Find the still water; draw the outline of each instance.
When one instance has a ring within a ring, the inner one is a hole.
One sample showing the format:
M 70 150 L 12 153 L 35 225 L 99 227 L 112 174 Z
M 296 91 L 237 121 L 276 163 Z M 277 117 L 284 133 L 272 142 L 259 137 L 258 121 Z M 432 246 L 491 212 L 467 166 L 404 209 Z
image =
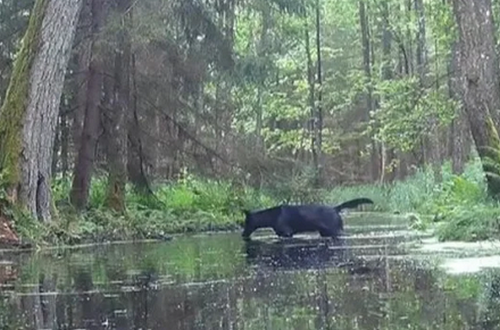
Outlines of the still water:
M 500 272 L 492 268 L 465 274 L 448 273 L 441 265 L 445 254 L 432 251 L 415 253 L 410 247 L 420 245 L 423 239 L 408 232 L 403 221 L 395 217 L 377 218 L 370 216 L 358 217 L 350 216 L 346 222 L 346 236 L 333 244 L 314 235 L 278 240 L 269 232 L 262 232 L 249 243 L 243 242 L 238 233 L 179 237 L 167 242 L 131 243 L 19 254 L 0 252 L 0 329 L 498 329 L 500 325 Z

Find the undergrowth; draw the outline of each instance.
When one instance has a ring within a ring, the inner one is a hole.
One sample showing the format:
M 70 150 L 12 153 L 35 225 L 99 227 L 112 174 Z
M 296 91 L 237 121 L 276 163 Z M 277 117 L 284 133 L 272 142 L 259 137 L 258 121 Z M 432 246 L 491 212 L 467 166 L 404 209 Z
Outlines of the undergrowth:
M 452 240 L 473 241 L 500 237 L 500 207 L 499 202 L 489 197 L 480 161 L 476 159 L 466 165 L 464 172 L 460 175 L 452 174 L 451 163 L 445 163 L 438 174 L 430 167 L 420 170 L 414 175 L 405 180 L 385 185 L 371 185 L 337 188 L 328 193 L 326 199 L 328 201 L 339 201 L 361 196 L 368 197 L 374 200 L 374 210 L 384 212 L 407 214 L 412 226 L 417 229 L 435 228 L 439 241 Z
M 158 239 L 167 238 L 169 234 L 229 230 L 239 229 L 243 218 L 241 210 L 268 207 L 277 204 L 273 198 L 252 188 L 222 181 L 199 178 L 186 174 L 182 179 L 175 182 L 156 183 L 152 188 L 154 196 L 146 196 L 136 193 L 129 184 L 126 190 L 126 214 L 116 214 L 105 206 L 106 177 L 97 177 L 92 180 L 87 211 L 78 214 L 70 205 L 69 198 L 71 183 L 70 178 L 55 178 L 52 185 L 53 196 L 59 215 L 50 226 L 43 226 L 19 214 L 15 216 L 15 226 L 21 236 L 30 238 L 36 242 L 44 241 L 54 244 L 70 244 L 86 242 L 98 242 L 133 238 L 137 239 L 150 238 Z
M 168 234 L 239 229 L 243 219 L 242 210 L 264 208 L 283 203 L 323 203 L 334 205 L 352 198 L 367 197 L 374 200 L 374 205 L 365 208 L 375 211 L 407 215 L 410 225 L 417 229 L 435 228 L 440 240 L 461 240 L 468 241 L 493 238 L 500 235 L 500 205 L 488 196 L 480 163 L 476 160 L 467 165 L 463 174 L 454 175 L 449 164 L 444 164 L 438 176 L 432 168 L 422 169 L 406 180 L 384 185 L 364 185 L 349 187 L 336 187 L 330 190 L 312 188 L 309 177 L 299 176 L 284 183 L 274 185 L 260 191 L 240 183 L 207 179 L 186 175 L 176 182 L 158 182 L 153 186 L 154 196 L 145 196 L 137 193 L 127 185 L 126 196 L 127 211 L 125 215 L 114 213 L 105 207 L 106 181 L 104 177 L 94 178 L 91 187 L 88 210 L 78 215 L 70 205 L 69 196 L 71 182 L 69 178 L 56 178 L 53 182 L 53 193 L 58 216 L 50 225 L 44 225 L 19 212 L 13 212 L 14 226 L 20 236 L 35 242 L 44 242 L 54 244 L 66 244 L 136 238 L 167 238 Z

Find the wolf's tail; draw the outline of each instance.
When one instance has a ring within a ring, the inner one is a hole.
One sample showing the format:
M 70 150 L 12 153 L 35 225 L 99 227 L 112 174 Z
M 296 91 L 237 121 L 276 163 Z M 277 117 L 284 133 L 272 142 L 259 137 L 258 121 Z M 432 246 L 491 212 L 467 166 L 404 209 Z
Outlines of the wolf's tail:
M 365 198 L 360 198 L 356 199 L 353 199 L 340 204 L 334 207 L 339 213 L 342 209 L 349 208 L 355 208 L 358 206 L 362 204 L 373 204 L 373 202 L 371 199 Z

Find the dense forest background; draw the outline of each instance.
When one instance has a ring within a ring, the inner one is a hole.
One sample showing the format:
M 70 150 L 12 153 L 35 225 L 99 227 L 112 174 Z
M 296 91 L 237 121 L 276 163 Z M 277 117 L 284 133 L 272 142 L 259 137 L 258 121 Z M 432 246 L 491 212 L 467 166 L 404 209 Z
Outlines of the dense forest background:
M 384 0 L 178 0 L 84 0 L 79 16 L 60 103 L 51 165 L 52 189 L 57 208 L 70 205 L 79 212 L 101 206 L 120 213 L 132 207 L 127 195 L 130 190 L 148 208 L 162 199 L 162 183 L 169 207 L 183 207 L 201 196 L 219 196 L 212 189 L 214 185 L 225 191 L 224 212 L 233 214 L 240 207 L 254 207 L 285 201 L 339 201 L 361 195 L 376 197 L 380 211 L 422 211 L 416 206 L 427 205 L 437 189 L 442 197 L 430 212 L 435 220 L 450 212 L 450 201 L 466 204 L 463 199 L 492 203 L 488 198 L 495 195 L 494 176 L 500 157 L 475 151 L 478 144 L 494 147 L 499 138 L 495 128 L 498 108 L 474 109 L 475 101 L 466 98 L 474 93 L 463 77 L 475 69 L 491 97 L 498 97 L 498 76 L 496 30 L 494 23 L 500 11 L 487 0 L 468 5 L 464 1 Z M 34 0 L 4 0 L 0 2 L 0 103 L 4 103 L 15 59 L 23 40 Z M 269 198 L 245 199 L 250 191 L 269 191 Z M 471 64 L 485 56 L 494 66 L 479 69 Z M 190 181 L 189 189 L 172 188 L 172 184 L 185 184 Z M 489 122 L 493 123 L 494 135 L 488 134 Z M 488 219 L 497 220 L 493 210 Z M 482 181 L 485 169 L 488 184 Z

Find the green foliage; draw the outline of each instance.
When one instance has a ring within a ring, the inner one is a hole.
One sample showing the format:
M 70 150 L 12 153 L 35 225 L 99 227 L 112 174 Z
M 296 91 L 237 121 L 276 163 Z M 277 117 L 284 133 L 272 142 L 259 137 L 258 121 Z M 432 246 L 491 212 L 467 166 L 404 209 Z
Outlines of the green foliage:
M 166 234 L 238 229 L 243 217 L 242 210 L 269 207 L 275 205 L 276 201 L 269 195 L 244 185 L 239 185 L 226 181 L 221 181 L 199 178 L 186 173 L 182 178 L 175 182 L 159 183 L 153 188 L 155 196 L 147 196 L 136 193 L 130 184 L 126 187 L 126 214 L 120 214 L 112 211 L 105 204 L 107 177 L 95 177 L 92 181 L 88 210 L 79 214 L 71 207 L 68 198 L 71 185 L 71 179 L 59 177 L 52 181 L 53 195 L 60 217 L 49 225 L 45 226 L 28 216 L 18 213 L 13 215 L 15 228 L 21 236 L 38 243 L 44 242 L 54 244 L 71 244 L 85 242 L 98 242 L 134 238 L 164 238 Z
M 0 172 L 0 213 L 2 210 L 2 208 L 8 205 L 8 194 L 7 192 L 8 186 L 6 178 L 4 178 L 8 175 L 4 172 Z
M 443 165 L 440 175 L 442 180 L 438 181 L 432 168 L 421 169 L 414 175 L 406 180 L 384 185 L 372 185 L 349 187 L 339 187 L 329 192 L 326 199 L 330 203 L 336 203 L 361 196 L 374 199 L 374 210 L 385 212 L 404 213 L 408 214 L 408 220 L 414 229 L 425 229 L 431 224 L 435 225 L 437 235 L 440 240 L 459 240 L 470 241 L 487 239 L 500 236 L 500 204 L 488 196 L 483 170 L 479 158 L 474 161 L 468 164 L 463 174 L 459 175 L 452 174 L 451 165 L 447 163 Z
M 377 85 L 376 93 L 381 99 L 380 109 L 377 109 L 372 115 L 372 126 L 380 127 L 374 134 L 380 140 L 385 142 L 392 147 L 405 151 L 413 150 L 419 143 L 419 138 L 428 134 L 438 127 L 448 125 L 455 116 L 455 112 L 458 107 L 456 103 L 447 97 L 446 94 L 432 90 L 426 90 L 419 87 L 421 81 L 416 77 L 411 77 L 406 79 L 382 81 Z
M 432 211 L 437 220 L 441 222 L 437 228 L 437 233 L 441 239 L 452 240 L 464 240 L 469 241 L 486 239 L 500 236 L 500 204 L 496 201 L 489 197 L 484 179 L 481 173 L 480 163 L 477 161 L 474 165 L 470 166 L 462 176 L 453 175 L 448 172 L 445 180 L 441 186 L 440 194 L 434 200 Z
M 0 40 L 3 40 L 0 44 L 0 103 L 1 105 L 6 90 L 9 83 L 10 74 L 12 73 L 13 55 L 17 53 L 20 46 L 20 41 L 23 33 L 25 33 L 29 18 L 25 13 L 33 8 L 34 0 L 4 0 L 0 2 Z
M 316 1 L 259 0 L 237 3 L 235 12 L 212 4 L 188 0 L 161 3 L 140 0 L 134 8 L 134 22 L 129 31 L 134 52 L 139 56 L 137 97 L 143 101 L 150 99 L 177 122 L 188 132 L 196 132 L 195 138 L 208 146 L 216 139 L 233 139 L 235 131 L 245 139 L 258 134 L 259 151 L 269 159 L 294 157 L 291 162 L 305 164 L 279 174 L 271 173 L 275 181 L 267 184 L 267 191 L 258 191 L 245 185 L 184 175 L 180 181 L 156 184 L 153 196 L 139 195 L 126 185 L 126 214 L 116 214 L 106 207 L 107 179 L 94 176 L 91 187 L 88 212 L 78 215 L 69 205 L 70 180 L 61 178 L 53 180 L 53 193 L 61 218 L 46 228 L 22 214 L 15 214 L 15 226 L 23 237 L 58 242 L 76 242 L 87 238 L 97 240 L 130 237 L 152 237 L 156 234 L 235 228 L 241 216 L 240 209 L 271 206 L 281 202 L 324 203 L 334 204 L 364 195 L 375 200 L 374 210 L 384 212 L 409 213 L 413 225 L 424 228 L 428 214 L 439 222 L 438 231 L 442 239 L 457 238 L 474 239 L 488 237 L 496 230 L 497 205 L 487 197 L 481 166 L 476 161 L 460 176 L 453 175 L 446 165 L 442 170 L 439 182 L 432 168 L 424 168 L 408 179 L 388 185 L 365 185 L 353 187 L 339 187 L 332 190 L 314 188 L 315 173 L 311 163 L 311 109 L 306 43 L 310 49 L 312 71 L 316 76 L 317 64 L 316 32 L 320 35 L 323 85 L 313 85 L 315 94 L 321 89 L 324 120 L 322 152 L 329 161 L 344 147 L 361 146 L 352 155 L 361 154 L 369 143 L 359 137 L 372 137 L 399 151 L 414 151 L 421 138 L 448 124 L 456 116 L 457 104 L 449 99 L 447 80 L 450 50 L 456 34 L 451 5 L 439 2 L 425 2 L 427 56 L 425 74 L 404 73 L 401 49 L 409 50 L 410 71 L 416 71 L 413 57 L 419 18 L 418 13 L 392 1 L 388 1 L 389 15 L 383 18 L 381 1 L 367 2 L 366 8 L 373 62 L 369 79 L 363 69 L 363 53 L 360 40 L 359 2 L 342 0 L 321 0 L 320 5 L 320 31 L 316 30 Z M 18 176 L 19 139 L 23 104 L 27 91 L 26 74 L 29 70 L 41 17 L 38 13 L 47 1 L 39 0 L 15 65 L 13 79 L 0 118 L 0 204 L 7 200 L 7 188 Z M 31 0 L 13 1 L 0 1 L 0 17 L 19 16 L 0 27 L 0 36 L 10 39 L 0 45 L 0 54 L 12 54 L 18 40 L 8 37 L 27 23 L 23 11 Z M 123 27 L 121 18 L 112 10 L 99 42 L 99 57 L 119 46 L 113 36 Z M 382 62 L 381 36 L 386 23 L 392 35 L 392 52 L 386 64 Z M 367 117 L 365 97 L 370 90 L 377 106 Z M 178 89 L 165 94 L 165 83 L 172 89 L 174 80 L 185 83 Z M 193 102 L 202 104 L 202 110 L 178 105 Z M 383 74 L 385 66 L 390 68 L 392 79 L 387 81 Z M 492 168 L 498 165 L 498 150 L 492 157 Z M 235 60 L 234 70 L 227 72 L 229 66 Z M 187 101 L 170 98 L 178 94 Z M 215 133 L 222 128 L 227 134 Z
M 337 187 L 331 190 L 313 188 L 314 170 L 307 169 L 297 174 L 289 181 L 280 180 L 270 189 L 259 191 L 246 185 L 228 181 L 220 181 L 200 178 L 187 173 L 175 182 L 157 183 L 154 188 L 154 196 L 145 196 L 136 193 L 131 186 L 127 186 L 126 198 L 127 214 L 119 214 L 109 210 L 104 203 L 106 192 L 106 178 L 93 178 L 88 210 L 79 215 L 69 204 L 68 197 L 70 186 L 70 178 L 57 178 L 53 183 L 53 193 L 61 218 L 46 226 L 19 211 L 13 211 L 14 227 L 21 236 L 35 242 L 63 243 L 94 242 L 134 238 L 161 238 L 168 234 L 238 229 L 243 217 L 241 210 L 265 208 L 284 203 L 322 203 L 334 205 L 353 198 L 366 197 L 374 199 L 374 205 L 369 208 L 382 213 L 402 213 L 414 229 L 425 229 L 433 225 L 440 240 L 479 240 L 500 236 L 500 205 L 488 196 L 483 172 L 479 159 L 470 162 L 461 176 L 453 174 L 449 163 L 443 165 L 438 181 L 435 171 L 431 167 L 420 170 L 405 181 L 382 185 L 369 185 Z
M 432 200 L 431 196 L 436 193 L 436 182 L 432 171 L 429 167 L 428 169 L 420 170 L 414 175 L 403 181 L 398 181 L 391 184 L 375 185 L 363 185 L 348 187 L 338 187 L 328 192 L 326 200 L 332 203 L 338 203 L 342 201 L 360 197 L 361 196 L 371 198 L 374 202 L 373 209 L 382 212 L 394 212 L 399 213 L 420 212 L 428 209 Z
M 306 166 L 297 173 L 293 174 L 290 178 L 277 177 L 274 181 L 271 187 L 268 188 L 273 197 L 275 195 L 277 200 L 282 203 L 320 203 L 325 200 L 326 190 L 322 189 L 314 188 L 314 183 L 316 176 L 315 169 L 311 166 Z

